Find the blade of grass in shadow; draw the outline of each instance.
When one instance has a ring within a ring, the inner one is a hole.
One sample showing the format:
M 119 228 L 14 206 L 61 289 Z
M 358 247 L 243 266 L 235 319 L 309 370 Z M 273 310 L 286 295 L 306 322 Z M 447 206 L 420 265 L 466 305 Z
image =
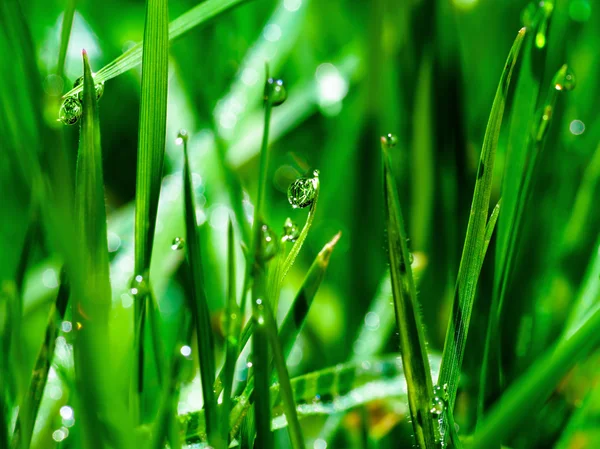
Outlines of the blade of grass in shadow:
M 220 435 L 223 442 L 228 443 L 229 427 L 229 416 L 231 408 L 231 396 L 236 362 L 238 354 L 241 318 L 241 312 L 236 301 L 236 289 L 235 272 L 236 268 L 235 257 L 235 241 L 233 225 L 229 220 L 228 229 L 228 274 L 227 305 L 225 315 L 225 363 L 222 371 L 223 377 L 221 382 L 223 390 L 223 397 L 220 416 Z M 222 392 L 216 390 L 214 394 L 218 397 Z
M 269 303 L 265 301 L 259 311 L 258 327 L 264 327 L 269 340 L 272 351 L 275 367 L 277 371 L 279 380 L 280 392 L 282 399 L 284 413 L 289 427 L 289 434 L 293 449 L 305 449 L 304 439 L 296 411 L 296 405 L 294 400 L 292 388 L 286 364 L 285 357 L 281 342 L 277 332 L 277 326 L 271 309 Z
M 208 440 L 211 445 L 218 440 L 218 432 L 217 399 L 213 388 L 215 381 L 215 367 L 214 344 L 209 309 L 204 287 L 204 272 L 203 272 L 195 202 L 187 145 L 188 136 L 186 131 L 181 130 L 179 136 L 183 145 L 184 155 L 184 172 L 183 177 L 187 255 L 191 272 L 191 284 L 193 293 L 190 306 L 194 325 L 196 331 L 202 390 L 206 417 Z
M 61 32 L 58 63 L 57 70 L 57 74 L 62 78 L 64 74 L 64 70 L 66 55 L 68 47 L 77 0 L 67 0 L 67 4 L 63 15 L 63 19 L 61 25 Z
M 486 449 L 496 443 L 508 439 L 521 426 L 529 422 L 525 418 L 536 410 L 553 392 L 556 386 L 567 372 L 593 348 L 600 344 L 600 308 L 596 305 L 579 326 L 564 335 L 536 361 L 526 373 L 522 376 L 508 389 L 485 417 L 483 422 L 473 437 L 472 449 Z
M 34 426 L 51 365 L 59 329 L 65 313 L 70 292 L 64 271 L 61 276 L 61 281 L 55 303 L 50 310 L 43 343 L 37 356 L 33 369 L 31 377 L 16 419 L 15 430 L 11 443 L 11 448 L 17 449 L 21 443 L 25 448 L 30 446 Z M 23 412 L 27 418 L 27 422 L 23 423 L 21 417 Z M 22 443 L 21 442 L 21 435 L 23 435 Z
M 492 369 L 500 369 L 500 365 L 497 361 L 500 356 L 500 349 L 497 345 L 500 321 L 504 300 L 515 263 L 519 245 L 519 241 L 524 213 L 531 196 L 534 179 L 541 153 L 544 149 L 546 138 L 559 93 L 564 90 L 570 90 L 573 86 L 572 82 L 573 76 L 565 65 L 555 74 L 543 107 L 534 117 L 537 122 L 533 129 L 533 133 L 529 132 L 525 145 L 527 158 L 523 161 L 521 175 L 516 188 L 508 187 L 511 200 L 512 209 L 508 210 L 510 220 L 500 224 L 504 224 L 502 240 L 499 244 L 496 260 L 496 274 L 494 278 L 494 289 L 488 325 L 480 383 L 481 387 L 478 405 L 479 417 L 483 414 L 486 401 L 489 401 L 492 391 L 487 391 L 490 387 Z
M 84 88 L 80 143 L 77 164 L 75 211 L 80 267 L 70 269 L 82 278 L 75 277 L 68 271 L 73 289 L 72 293 L 74 320 L 81 323 L 74 348 L 76 383 L 81 403 L 86 405 L 80 408 L 82 430 L 87 448 L 102 448 L 108 446 L 107 435 L 111 436 L 111 447 L 128 447 L 128 431 L 126 415 L 116 400 L 117 395 L 112 390 L 110 353 L 106 345 L 108 334 L 108 317 L 111 305 L 111 287 L 109 277 L 109 265 L 100 139 L 100 132 L 95 90 L 87 55 L 84 50 Z
M 197 5 L 168 24 L 168 36 L 165 37 L 169 41 L 175 39 L 190 30 L 199 25 L 203 24 L 219 15 L 219 14 L 243 3 L 249 0 L 207 0 Z M 147 45 L 144 41 L 137 44 L 120 56 L 97 72 L 94 79 L 99 83 L 107 81 L 137 66 L 138 64 L 143 63 L 143 55 L 146 51 L 145 45 Z M 65 94 L 64 97 L 71 96 L 76 94 L 81 91 L 81 88 L 74 88 Z M 144 39 L 147 40 L 149 36 L 144 35 Z
M 151 284 L 148 276 L 153 245 L 165 150 L 168 82 L 168 0 L 147 0 L 144 33 L 139 127 L 136 184 L 135 223 L 135 285 L 132 289 L 135 298 L 134 325 L 134 344 L 136 355 L 133 365 L 131 400 L 134 404 L 133 410 L 137 417 L 136 421 L 144 420 L 140 412 L 141 402 L 140 397 L 144 386 L 143 376 L 144 358 L 144 334 L 146 307 L 149 300 L 147 287 Z M 96 77 L 96 82 L 101 81 Z
M 438 385 L 447 386 L 449 408 L 453 409 L 467 336 L 476 289 L 484 255 L 485 231 L 487 222 L 494 164 L 499 135 L 513 70 L 517 62 L 521 46 L 527 30 L 523 27 L 519 32 L 512 46 L 496 92 L 485 135 L 478 169 L 470 215 L 457 279 L 456 288 L 446 335 Z
M 392 135 L 382 137 L 384 191 L 388 248 L 392 288 L 397 326 L 400 339 L 400 349 L 406 380 L 409 406 L 416 443 L 420 447 L 425 448 L 436 447 L 436 437 L 430 413 L 433 386 L 427 353 L 425 347 L 425 339 L 411 266 L 409 261 L 410 257 L 407 246 L 407 240 L 395 184 L 391 170 L 388 151 L 395 145 L 396 137 Z

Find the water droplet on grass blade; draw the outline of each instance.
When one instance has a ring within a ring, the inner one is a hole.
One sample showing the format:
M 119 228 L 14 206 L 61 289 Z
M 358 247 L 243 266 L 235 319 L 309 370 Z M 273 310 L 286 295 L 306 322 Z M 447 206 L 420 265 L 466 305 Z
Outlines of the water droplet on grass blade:
M 186 129 L 180 129 L 177 136 L 176 141 L 175 141 L 177 145 L 181 145 L 185 142 L 187 143 L 189 135 Z
M 146 277 L 142 275 L 138 274 L 132 280 L 130 284 L 130 293 L 136 298 L 146 296 L 148 293 L 149 289 Z
M 62 104 L 59 113 L 59 121 L 66 125 L 72 125 L 76 123 L 81 118 L 82 112 L 82 107 L 81 103 L 78 98 L 70 96 L 65 99 Z
M 444 387 L 437 385 L 433 388 L 433 393 L 432 404 L 430 412 L 433 415 L 439 416 L 443 414 L 446 409 L 449 396 L 447 390 L 447 384 L 444 384 Z
M 389 133 L 384 136 L 381 137 L 381 142 L 384 147 L 389 149 L 395 147 L 398 141 L 398 139 L 396 135 L 391 133 Z
M 97 82 L 99 83 L 95 83 L 96 99 L 98 100 L 103 96 L 104 90 L 104 82 Z M 74 83 L 73 88 L 76 88 L 82 85 L 84 77 L 80 76 Z M 83 101 L 83 90 L 77 93 L 77 98 L 81 101 Z
M 285 222 L 283 227 L 284 233 L 283 238 L 282 236 L 282 241 L 288 241 L 295 242 L 298 238 L 300 234 L 300 231 L 297 225 L 288 217 Z
M 575 75 L 574 74 L 567 65 L 563 65 L 563 67 L 558 71 L 553 80 L 556 90 L 563 91 L 570 91 L 574 89 L 576 85 Z
M 319 182 L 318 175 L 319 173 L 316 169 L 313 173 L 314 177 L 310 178 L 304 177 L 296 179 L 288 188 L 288 200 L 293 208 L 304 208 L 309 206 L 313 203 L 318 191 Z
M 287 98 L 287 93 L 286 89 L 282 80 L 280 79 L 269 78 L 265 84 L 264 97 L 264 101 L 269 103 L 273 106 L 278 106 L 284 103 Z
M 176 251 L 179 250 L 183 249 L 185 246 L 185 241 L 183 238 L 179 237 L 175 237 L 172 242 L 171 247 L 171 249 Z
M 277 254 L 278 248 L 278 240 L 276 234 L 270 229 L 268 225 L 263 224 L 261 228 L 261 232 L 262 240 L 260 243 L 259 256 L 261 260 L 266 262 L 271 259 Z M 257 302 L 261 300 L 257 300 Z

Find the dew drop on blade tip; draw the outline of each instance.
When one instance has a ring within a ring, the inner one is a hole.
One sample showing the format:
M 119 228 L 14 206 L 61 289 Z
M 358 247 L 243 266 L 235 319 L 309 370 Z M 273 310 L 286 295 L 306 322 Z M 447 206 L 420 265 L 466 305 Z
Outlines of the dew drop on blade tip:
M 189 135 L 186 129 L 180 129 L 177 135 L 176 141 L 175 141 L 177 145 L 181 145 L 185 142 L 187 143 L 189 136 Z
M 59 112 L 59 121 L 66 125 L 72 125 L 78 122 L 82 115 L 82 106 L 80 101 L 77 97 L 71 96 L 64 99 Z
M 398 139 L 396 135 L 391 133 L 389 133 L 384 136 L 381 137 L 381 141 L 383 146 L 386 148 L 392 148 L 396 146 Z
M 318 176 L 319 172 L 316 169 L 313 173 L 315 176 L 311 178 L 303 177 L 296 179 L 288 188 L 288 200 L 293 208 L 304 208 L 310 206 L 314 201 L 318 192 L 319 182 Z
M 264 97 L 264 101 L 269 103 L 273 106 L 278 106 L 285 102 L 287 98 L 287 92 L 284 84 L 282 80 L 280 79 L 269 78 L 265 84 Z

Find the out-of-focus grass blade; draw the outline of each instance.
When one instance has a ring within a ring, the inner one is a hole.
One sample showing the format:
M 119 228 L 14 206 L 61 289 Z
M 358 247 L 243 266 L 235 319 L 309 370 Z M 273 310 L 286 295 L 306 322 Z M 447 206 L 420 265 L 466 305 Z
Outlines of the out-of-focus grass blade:
M 536 410 L 552 393 L 555 387 L 566 373 L 593 348 L 600 344 L 600 307 L 596 306 L 579 326 L 563 336 L 533 364 L 529 370 L 510 387 L 486 416 L 480 428 L 475 434 L 470 449 L 486 449 L 499 442 L 508 438 L 522 425 L 528 422 L 525 418 Z
M 80 266 L 72 269 L 76 277 L 71 273 L 74 320 L 81 323 L 74 346 L 76 381 L 82 405 L 82 431 L 88 448 L 104 448 L 109 434 L 114 447 L 126 447 L 127 420 L 113 390 L 109 347 L 105 346 L 108 336 L 108 317 L 111 305 L 111 287 L 109 277 L 109 265 L 100 136 L 95 88 L 86 52 L 83 52 L 84 80 L 83 110 L 76 178 L 75 213 L 77 227 L 78 251 Z
M 222 13 L 248 0 L 207 0 L 197 5 L 171 22 L 168 26 L 168 36 L 166 36 L 168 41 L 175 39 L 193 28 L 208 21 Z M 147 50 L 145 41 L 149 38 L 145 34 L 144 41 L 137 44 L 120 56 L 97 72 L 95 76 L 96 82 L 103 82 L 113 78 L 135 67 L 140 63 L 145 64 L 143 60 L 143 55 Z M 64 97 L 77 94 L 82 88 L 74 88 L 65 94 Z
M 280 394 L 282 399 L 283 409 L 289 428 L 289 434 L 293 449 L 304 449 L 305 445 L 304 440 L 296 411 L 296 406 L 288 372 L 284 352 L 277 331 L 277 326 L 270 305 L 266 301 L 260 311 L 261 314 L 257 325 L 260 329 L 262 325 L 265 329 L 271 346 L 275 367 L 278 374 L 280 389 Z
M 451 409 L 453 409 L 464 351 L 477 284 L 482 264 L 483 251 L 491 190 L 494 164 L 499 135 L 511 78 L 527 29 L 521 28 L 514 42 L 507 59 L 494 100 L 484 139 L 467 230 L 461 259 L 452 309 L 447 330 L 438 385 L 447 385 L 448 401 Z
M 225 331 L 226 335 L 225 346 L 225 363 L 222 371 L 223 377 L 221 384 L 223 388 L 223 398 L 220 415 L 220 430 L 221 440 L 226 443 L 228 442 L 229 428 L 229 415 L 231 408 L 231 396 L 235 371 L 235 367 L 238 353 L 241 317 L 241 312 L 236 300 L 236 287 L 235 274 L 236 270 L 235 255 L 235 241 L 233 225 L 229 220 L 228 231 L 228 278 L 227 305 L 225 315 Z M 214 391 L 217 398 L 220 394 L 220 391 Z
M 391 170 L 388 152 L 396 136 L 382 137 L 384 189 L 386 220 L 392 290 L 394 299 L 394 306 L 400 341 L 400 349 L 407 385 L 409 407 L 417 445 L 424 448 L 435 447 L 437 443 L 432 420 L 429 413 L 433 391 L 431 375 L 425 344 L 424 329 L 422 325 L 407 245 L 407 237 L 405 231 L 395 184 Z
M 154 238 L 165 150 L 168 80 L 168 0 L 147 0 L 144 32 L 139 129 L 137 164 L 135 217 L 135 276 L 138 284 L 145 282 L 148 286 L 150 282 L 148 278 Z M 135 299 L 134 327 L 135 331 L 134 344 L 137 354 L 134 364 L 132 383 L 134 400 L 143 391 L 144 327 L 147 303 L 149 299 L 146 291 L 139 289 Z M 134 409 L 141 406 L 141 402 Z
M 375 400 L 395 398 L 406 401 L 406 383 L 402 366 L 397 356 L 393 355 L 351 361 L 300 376 L 291 379 L 291 386 L 296 404 L 296 413 L 301 418 L 314 415 L 335 415 Z M 180 420 L 186 427 L 186 441 L 205 437 L 204 416 L 202 411 L 180 416 Z M 270 389 L 272 400 L 273 419 L 270 425 L 273 430 L 287 426 L 279 384 L 274 384 Z M 231 428 L 231 437 L 234 438 L 240 429 L 244 413 L 232 413 Z M 431 355 L 431 365 L 434 376 L 438 373 L 440 362 L 440 355 Z M 246 397 L 241 397 L 235 408 L 248 410 L 250 405 Z
M 61 32 L 58 64 L 57 69 L 57 73 L 61 78 L 64 73 L 65 60 L 69 42 L 77 0 L 67 0 L 67 4 L 63 16 L 61 27 Z
M 184 180 L 183 178 L 187 252 L 190 268 L 192 272 L 191 281 L 193 293 L 190 306 L 197 338 L 202 389 L 206 418 L 209 443 L 218 438 L 218 432 L 217 399 L 213 388 L 215 379 L 215 366 L 214 345 L 208 304 L 204 288 L 204 276 L 202 263 L 194 194 L 187 146 L 187 132 L 183 137 L 184 159 Z
M 21 413 L 17 417 L 14 435 L 10 446 L 15 449 L 19 448 L 21 443 L 21 432 L 25 437 L 22 443 L 27 447 L 29 447 L 33 430 L 43 393 L 47 380 L 53 356 L 59 329 L 65 313 L 70 292 L 64 271 L 61 276 L 61 281 L 55 304 L 50 308 L 49 316 L 44 339 L 42 346 L 37 356 L 27 390 L 23 399 L 23 403 L 20 408 L 20 413 L 24 411 L 24 415 L 27 416 L 27 423 L 21 423 Z

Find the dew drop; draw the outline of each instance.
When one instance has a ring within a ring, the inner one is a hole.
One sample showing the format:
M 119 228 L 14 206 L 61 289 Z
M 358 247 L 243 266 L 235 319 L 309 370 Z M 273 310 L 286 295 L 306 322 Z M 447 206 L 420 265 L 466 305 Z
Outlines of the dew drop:
M 98 100 L 103 96 L 104 90 L 104 82 L 98 82 L 100 83 L 95 83 L 96 99 Z M 84 76 L 80 76 L 74 83 L 73 88 L 77 88 L 83 84 Z M 79 92 L 78 91 L 77 98 L 81 101 L 83 101 L 83 90 Z
M 576 85 L 575 75 L 565 64 L 558 72 L 555 76 L 553 80 L 556 90 L 563 91 L 570 91 L 574 89 Z
M 433 415 L 438 416 L 442 415 L 446 409 L 447 405 L 447 402 L 449 398 L 447 390 L 448 386 L 445 383 L 443 387 L 438 385 L 433 388 L 433 394 L 432 405 L 429 412 Z
M 82 108 L 81 103 L 78 98 L 71 96 L 64 99 L 59 112 L 59 121 L 66 125 L 72 125 L 76 123 L 81 118 L 82 112 Z
M 287 93 L 286 89 L 282 80 L 280 79 L 269 78 L 266 83 L 264 93 L 264 101 L 269 103 L 273 106 L 278 106 L 285 102 L 287 98 Z
M 286 241 L 295 242 L 298 238 L 300 234 L 300 231 L 297 225 L 288 217 L 285 222 L 283 228 L 284 234 L 281 241 Z
M 185 142 L 187 143 L 189 136 L 188 132 L 184 129 L 180 129 L 177 135 L 176 141 L 175 141 L 177 145 L 181 145 Z
M 172 250 L 177 251 L 183 249 L 185 246 L 185 240 L 181 237 L 175 237 L 172 241 L 171 248 Z
M 314 177 L 310 178 L 304 177 L 296 179 L 288 188 L 288 200 L 293 208 L 304 208 L 309 206 L 313 203 L 318 191 L 319 183 L 318 175 L 319 173 L 316 169 L 313 173 Z
M 140 297 L 145 297 L 148 293 L 149 289 L 146 277 L 142 276 L 143 275 L 137 274 L 132 280 L 130 284 L 130 293 L 135 297 L 133 298 Z
M 381 139 L 382 145 L 389 149 L 394 147 L 397 145 L 398 139 L 396 135 L 391 133 L 389 133 L 386 135 L 381 137 Z
M 262 240 L 259 255 L 262 261 L 267 261 L 273 258 L 277 254 L 278 248 L 278 240 L 276 234 L 272 231 L 268 225 L 262 224 L 261 230 Z M 262 300 L 257 300 L 257 303 Z

